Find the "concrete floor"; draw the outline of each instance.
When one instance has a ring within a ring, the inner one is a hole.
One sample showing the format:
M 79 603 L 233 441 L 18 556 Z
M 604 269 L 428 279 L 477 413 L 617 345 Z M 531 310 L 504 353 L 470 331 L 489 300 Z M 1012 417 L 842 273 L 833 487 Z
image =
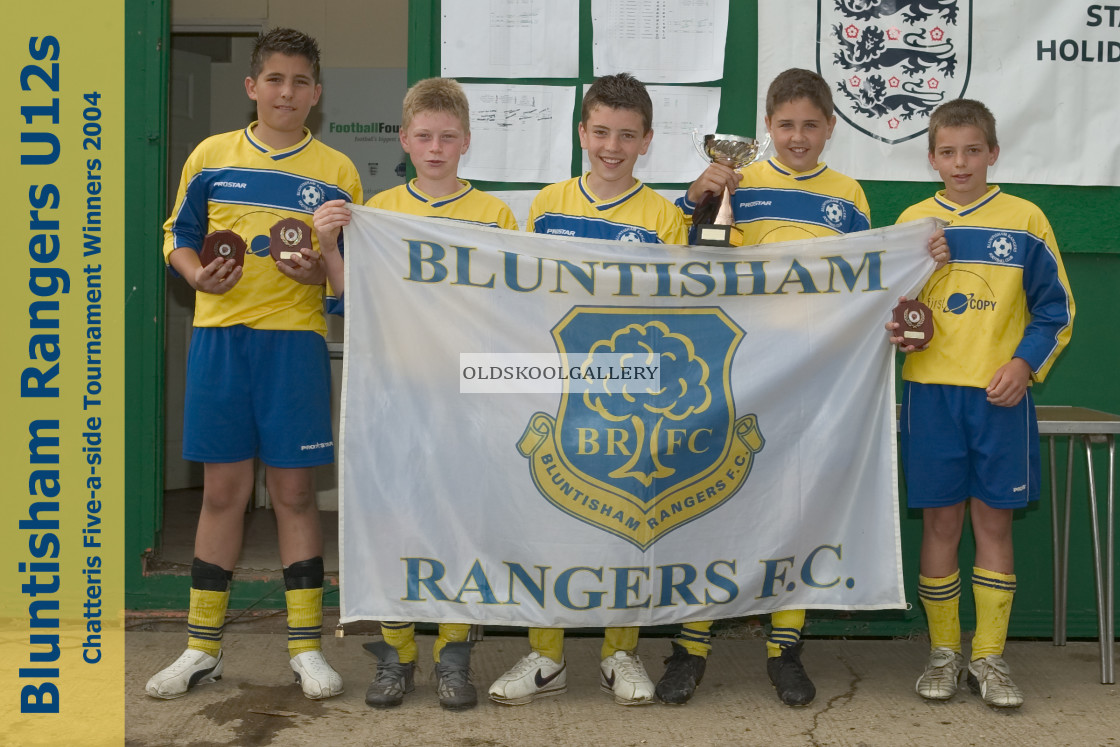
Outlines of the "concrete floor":
M 780 704 L 766 678 L 762 640 L 717 640 L 704 682 L 692 702 L 684 706 L 620 707 L 598 687 L 599 638 L 569 638 L 566 649 L 570 675 L 568 693 L 519 707 L 498 706 L 485 699 L 485 687 L 528 650 L 523 636 L 491 636 L 475 647 L 472 664 L 483 701 L 473 710 L 453 714 L 438 707 L 430 657 L 432 636 L 419 636 L 422 654 L 415 690 L 397 710 L 373 710 L 364 704 L 364 693 L 376 662 L 360 645 L 375 638 L 368 635 L 324 638 L 324 653 L 345 679 L 346 693 L 320 703 L 304 699 L 288 668 L 284 635 L 275 623 L 268 629 L 248 627 L 225 635 L 226 676 L 173 701 L 158 701 L 143 693 L 149 675 L 174 660 L 185 644 L 185 631 L 130 631 L 127 636 L 126 744 L 182 746 L 394 745 L 456 747 L 518 747 L 576 745 L 811 745 L 815 746 L 980 745 L 1120 745 L 1120 687 L 1100 684 L 1098 644 L 1080 641 L 1058 648 L 1047 642 L 1011 642 L 1005 655 L 1027 699 L 1021 710 L 991 710 L 964 688 L 948 703 L 927 703 L 914 694 L 913 685 L 925 662 L 929 643 L 922 640 L 808 640 L 803 660 L 819 691 L 812 706 L 795 710 Z M 639 651 L 652 678 L 660 677 L 669 647 L 668 639 L 643 639 Z
M 598 686 L 599 638 L 568 638 L 566 654 L 569 662 L 569 692 L 522 707 L 501 707 L 485 699 L 486 687 L 528 650 L 524 636 L 491 636 L 474 648 L 473 669 L 483 702 L 471 712 L 451 713 L 438 707 L 430 655 L 432 636 L 422 636 L 416 689 L 399 709 L 374 710 L 364 704 L 364 693 L 376 662 L 360 645 L 375 639 L 376 623 L 348 624 L 346 638 L 324 638 L 325 653 L 347 683 L 347 693 L 320 703 L 304 699 L 287 666 L 283 611 L 227 626 L 225 677 L 219 682 L 199 687 L 177 701 L 158 701 L 143 693 L 147 677 L 176 658 L 185 644 L 185 620 L 173 613 L 163 623 L 149 616 L 135 618 L 126 637 L 126 739 L 129 746 L 208 747 L 392 745 L 455 747 L 612 746 L 798 745 L 862 747 L 908 745 L 1120 746 L 1120 686 L 1099 684 L 1099 649 L 1096 643 L 1077 642 L 1058 648 L 1047 642 L 1011 641 L 1006 656 L 1027 699 L 1021 710 L 993 711 L 965 689 L 947 703 L 927 703 L 914 694 L 912 685 L 925 664 L 928 640 L 808 640 L 804 661 L 819 690 L 815 703 L 795 710 L 780 704 L 766 678 L 760 628 L 744 626 L 726 633 L 737 638 L 717 641 L 703 685 L 688 706 L 618 707 Z M 160 564 L 169 572 L 185 572 L 193 555 L 193 531 L 198 516 L 199 490 L 168 492 Z M 238 571 L 259 572 L 279 569 L 273 512 L 257 508 L 246 516 L 246 539 Z M 666 638 L 648 638 L 638 649 L 652 678 L 659 677 L 670 646 Z M 338 569 L 337 535 L 327 537 L 324 556 L 328 569 Z M 324 520 L 324 530 L 334 530 L 336 522 Z

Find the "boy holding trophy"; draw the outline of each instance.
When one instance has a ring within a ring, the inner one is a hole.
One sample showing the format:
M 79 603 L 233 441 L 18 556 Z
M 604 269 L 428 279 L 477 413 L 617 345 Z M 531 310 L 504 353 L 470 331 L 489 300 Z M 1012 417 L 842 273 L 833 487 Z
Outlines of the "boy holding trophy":
M 731 244 L 744 246 L 841 234 L 870 229 L 869 206 L 861 186 L 855 180 L 828 168 L 819 160 L 836 122 L 831 91 L 821 76 L 808 70 L 790 68 L 777 76 L 767 90 L 765 123 L 776 152 L 773 158 L 755 161 L 739 171 L 714 161 L 677 201 L 690 227 L 697 207 L 708 196 L 730 193 L 733 230 Z M 805 618 L 805 610 L 782 610 L 772 613 L 772 628 L 767 643 L 769 677 L 783 703 L 792 706 L 809 705 L 816 691 L 801 662 L 801 632 Z M 703 676 L 710 648 L 711 621 L 685 623 L 673 643 L 666 670 L 657 685 L 657 695 L 664 703 L 683 704 L 690 699 Z

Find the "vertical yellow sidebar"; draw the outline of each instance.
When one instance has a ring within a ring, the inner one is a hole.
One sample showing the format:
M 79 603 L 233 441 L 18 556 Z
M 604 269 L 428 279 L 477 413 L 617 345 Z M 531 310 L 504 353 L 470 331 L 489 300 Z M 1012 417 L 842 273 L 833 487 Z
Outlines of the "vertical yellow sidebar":
M 0 302 L 5 323 L 0 369 L 0 448 L 2 452 L 0 530 L 0 718 L 4 745 L 119 745 L 124 743 L 124 332 L 125 110 L 124 0 L 89 2 L 58 0 L 48 4 L 23 3 L 7 9 L 0 33 L 6 113 L 0 119 L 0 152 L 4 165 L 0 188 L 7 248 L 0 276 Z

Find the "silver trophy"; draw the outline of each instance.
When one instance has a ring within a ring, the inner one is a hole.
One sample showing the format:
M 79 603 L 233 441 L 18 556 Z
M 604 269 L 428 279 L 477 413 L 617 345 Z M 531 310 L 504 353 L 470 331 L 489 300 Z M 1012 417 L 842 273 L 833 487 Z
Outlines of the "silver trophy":
M 734 227 L 734 215 L 731 203 L 731 193 L 725 188 L 721 194 L 706 193 L 693 212 L 693 223 L 696 228 L 694 244 L 717 246 L 736 246 L 742 244 L 741 234 Z M 769 144 L 769 135 L 762 141 L 752 138 L 719 133 L 704 135 L 702 142 L 694 133 L 694 137 L 699 153 L 713 163 L 718 163 L 737 170 L 761 159 Z

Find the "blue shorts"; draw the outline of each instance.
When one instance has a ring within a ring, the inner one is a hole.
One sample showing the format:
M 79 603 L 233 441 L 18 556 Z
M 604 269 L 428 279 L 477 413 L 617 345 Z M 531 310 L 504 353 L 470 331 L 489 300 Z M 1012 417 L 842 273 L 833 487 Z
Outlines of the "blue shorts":
M 331 390 L 330 361 L 324 338 L 314 331 L 256 330 L 244 326 L 194 328 L 188 357 L 184 420 L 183 459 L 207 463 L 230 463 L 258 457 L 267 465 L 284 468 L 310 467 L 333 463 L 334 455 L 330 394 Z
M 1020 508 L 1039 498 L 1040 465 L 1038 428 L 1032 397 L 1029 389 L 1018 405 L 1009 408 L 989 404 L 984 388 L 925 384 L 906 381 L 904 385 L 900 422 L 902 463 L 907 482 L 907 503 L 910 508 L 930 508 L 954 505 L 970 497 L 978 498 L 990 507 L 1002 509 Z

